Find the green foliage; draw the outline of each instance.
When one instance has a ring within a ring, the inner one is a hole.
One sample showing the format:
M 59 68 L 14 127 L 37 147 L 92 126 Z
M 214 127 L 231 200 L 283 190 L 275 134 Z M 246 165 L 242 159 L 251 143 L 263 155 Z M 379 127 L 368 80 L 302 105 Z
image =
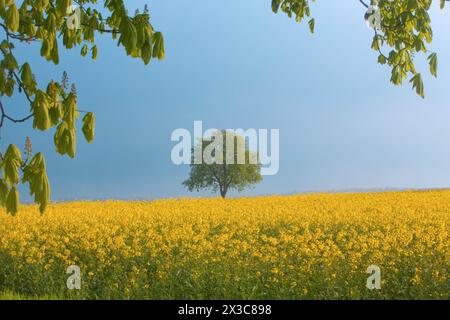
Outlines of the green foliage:
M 146 8 L 142 14 L 138 12 L 133 16 L 129 16 L 123 0 L 104 0 L 102 5 L 96 0 L 44 0 L 28 1 L 0 0 L 0 28 L 4 33 L 4 39 L 0 44 L 0 130 L 6 120 L 17 124 L 32 119 L 34 129 L 45 131 L 55 127 L 54 144 L 57 152 L 72 158 L 76 155 L 77 129 L 77 121 L 80 112 L 84 113 L 82 131 L 87 142 L 91 144 L 94 138 L 95 118 L 93 112 L 79 111 L 76 90 L 69 90 L 68 78 L 65 73 L 62 82 L 50 81 L 44 89 L 39 85 L 28 62 L 19 63 L 14 52 L 14 43 L 18 41 L 40 45 L 40 55 L 46 60 L 58 65 L 61 46 L 67 49 L 79 48 L 81 56 L 89 56 L 96 60 L 99 52 L 96 42 L 96 35 L 107 34 L 132 57 L 141 59 L 147 65 L 152 58 L 164 59 L 164 41 L 161 33 L 155 31 L 150 22 L 150 16 Z M 42 213 L 50 200 L 50 190 L 44 157 L 39 152 L 29 161 L 30 153 L 24 161 L 17 146 L 10 145 L 4 156 L 0 155 L 0 167 L 3 172 L 3 177 L 0 181 L 0 204 L 6 207 L 8 212 L 15 214 L 17 212 L 19 196 L 16 186 L 20 182 L 29 184 L 30 192 Z M 7 114 L 2 98 L 14 96 L 14 92 L 23 93 L 28 103 L 31 113 L 20 119 L 14 119 Z M 21 171 L 23 175 L 20 180 Z
M 19 194 L 17 189 L 16 186 L 13 186 L 9 191 L 6 200 L 6 206 L 7 212 L 13 214 L 11 215 L 15 215 L 16 214 L 18 210 L 19 200 Z
M 154 36 L 153 41 L 154 46 L 153 49 L 153 57 L 156 58 L 161 59 L 163 58 L 165 53 L 164 50 L 164 41 L 161 33 L 160 32 L 156 32 Z
M 15 186 L 19 181 L 19 169 L 21 165 L 21 157 L 20 152 L 14 145 L 10 145 L 8 148 L 4 158 L 3 165 L 3 175 L 4 177 L 1 181 L 0 185 L 1 201 L 1 205 L 6 207 L 8 213 L 10 213 L 14 215 L 17 211 L 19 198 L 18 192 Z
M 37 90 L 35 99 L 31 105 L 31 109 L 34 115 L 33 122 L 33 128 L 38 129 L 44 131 L 50 128 L 51 124 L 49 113 L 49 103 L 47 99 L 47 96 L 42 90 Z
M 277 13 L 281 8 L 281 11 L 287 14 L 289 18 L 295 15 L 295 21 L 300 22 L 306 17 L 311 17 L 310 7 L 309 2 L 311 1 L 305 0 L 272 0 L 272 8 L 273 12 Z
M 417 94 L 421 96 L 422 97 L 424 97 L 424 87 L 421 75 L 420 73 L 416 73 L 411 79 L 410 81 L 413 85 L 413 89 L 415 89 Z
M 430 67 L 430 72 L 433 76 L 437 77 L 437 70 L 438 66 L 437 55 L 436 53 L 432 53 L 428 58 L 429 63 Z
M 9 146 L 6 152 L 3 160 L 4 178 L 7 184 L 11 187 L 19 182 L 19 169 L 22 163 L 22 159 L 20 150 L 14 145 L 9 145 Z
M 33 75 L 31 71 L 30 65 L 28 63 L 24 63 L 20 71 L 21 79 L 23 85 L 25 89 L 31 92 L 33 92 L 37 89 L 35 87 L 36 83 L 34 82 Z
M 30 189 L 30 195 L 34 196 L 34 202 L 39 204 L 40 213 L 44 213 L 45 209 L 49 202 L 50 196 L 50 190 L 48 178 L 46 174 L 46 167 L 45 160 L 42 153 L 37 153 L 31 160 L 29 164 L 24 168 L 24 172 L 22 180 L 23 184 L 24 183 L 28 182 Z
M 94 139 L 95 125 L 95 118 L 93 113 L 89 111 L 83 118 L 83 125 L 82 130 L 86 140 L 89 142 L 87 143 L 92 143 L 93 139 Z
M 314 33 L 315 27 L 315 19 L 313 18 L 309 20 L 308 25 L 309 23 L 310 32 L 313 33 Z
M 191 169 L 189 177 L 183 184 L 189 191 L 205 189 L 212 189 L 213 193 L 219 191 L 221 196 L 225 198 L 228 191 L 233 189 L 241 191 L 261 181 L 262 177 L 260 173 L 261 166 L 257 159 L 257 155 L 250 151 L 243 137 L 237 135 L 232 132 L 223 130 L 215 133 L 222 139 L 222 149 L 223 153 L 221 156 L 222 161 L 218 163 L 208 163 L 203 156 L 202 164 L 195 164 L 194 157 L 196 153 L 200 153 L 204 155 L 209 153 L 204 151 L 210 148 L 214 141 L 204 140 L 198 142 L 192 150 L 192 160 Z M 227 145 L 228 141 L 233 141 L 233 148 L 232 161 L 227 160 Z M 244 162 L 239 162 L 239 158 L 240 146 L 242 146 Z M 212 151 L 211 154 L 216 158 L 216 151 Z M 257 160 L 252 162 L 251 159 Z
M 391 70 L 391 82 L 396 85 L 400 85 L 409 77 L 412 84 L 418 95 L 424 97 L 424 89 L 421 75 L 417 75 L 414 59 L 418 54 L 429 54 L 430 71 L 433 76 L 437 76 L 437 54 L 429 51 L 428 46 L 432 41 L 433 35 L 429 13 L 433 0 L 368 0 L 360 2 L 365 6 L 364 10 L 375 9 L 380 15 L 381 25 L 374 28 L 374 34 L 371 47 L 378 53 L 378 63 L 389 66 Z M 296 21 L 300 22 L 306 17 L 311 17 L 310 8 L 310 3 L 315 1 L 303 0 L 272 0 L 272 8 L 274 12 L 282 11 L 290 17 L 295 16 Z M 309 21 L 310 29 L 313 33 L 315 23 L 313 19 Z M 444 10 L 446 0 L 440 0 L 440 8 Z M 375 13 L 367 11 L 365 15 L 366 20 Z
M 0 181 L 0 206 L 5 207 L 8 213 L 16 214 L 18 210 L 19 198 L 19 194 L 17 188 L 17 183 L 29 183 L 30 193 L 34 197 L 34 201 L 39 204 L 41 213 L 43 213 L 50 200 L 50 188 L 46 171 L 45 159 L 42 153 L 37 153 L 29 162 L 29 158 L 32 152 L 31 145 L 27 145 L 26 156 L 24 160 L 20 151 L 16 146 L 11 144 L 8 148 L 2 159 L 0 167 L 3 172 L 3 177 Z M 23 171 L 22 179 L 20 179 L 20 172 Z
M 17 32 L 19 28 L 19 19 L 20 21 L 19 11 L 17 7 L 14 2 L 15 1 L 10 1 L 8 2 L 12 2 L 8 7 L 6 10 L 5 19 L 6 24 L 11 31 L 13 32 Z
M 6 200 L 8 193 L 8 188 L 6 183 L 2 178 L 0 181 L 0 206 L 4 207 L 6 204 Z

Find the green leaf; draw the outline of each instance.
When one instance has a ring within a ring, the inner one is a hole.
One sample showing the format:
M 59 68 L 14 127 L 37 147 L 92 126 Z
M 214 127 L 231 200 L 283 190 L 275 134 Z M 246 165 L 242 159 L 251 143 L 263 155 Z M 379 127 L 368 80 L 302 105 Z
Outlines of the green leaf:
M 22 163 L 22 159 L 20 150 L 14 144 L 10 144 L 7 149 L 6 153 L 5 153 L 3 162 L 4 170 L 4 177 L 7 183 L 11 186 L 16 185 L 19 181 L 19 170 Z
M 52 60 L 54 64 L 57 65 L 59 64 L 59 56 L 58 43 L 57 41 L 53 41 L 53 44 L 52 49 L 50 54 L 51 62 Z
M 63 117 L 64 121 L 68 123 L 70 128 L 71 127 L 75 127 L 75 123 L 78 118 L 77 104 L 77 100 L 75 94 L 71 92 L 66 98 L 63 103 Z
M 24 183 L 28 182 L 30 189 L 30 195 L 34 197 L 34 202 L 40 205 L 39 209 L 42 214 L 50 201 L 50 189 L 47 175 L 46 170 L 46 166 L 44 157 L 42 153 L 37 153 L 31 160 L 30 162 L 24 170 L 24 173 L 22 181 Z
M 119 43 L 123 44 L 125 48 L 128 55 L 130 55 L 132 52 L 136 47 L 137 43 L 137 33 L 136 28 L 133 23 L 132 20 L 128 17 L 124 17 L 121 22 L 120 26 L 120 30 L 121 34 L 119 38 Z
M 13 216 L 17 213 L 18 209 L 19 201 L 19 195 L 18 191 L 14 185 L 10 190 L 7 196 L 6 203 L 6 207 L 7 213 L 9 213 L 13 215 Z
M 163 59 L 165 54 L 164 49 L 164 40 L 161 32 L 155 32 L 155 33 L 152 38 L 153 44 L 153 52 L 152 54 L 155 59 L 156 57 L 160 60 Z
M 2 178 L 0 181 L 0 206 L 4 207 L 6 203 L 6 199 L 8 194 L 8 188 L 6 183 Z
M 33 127 L 43 131 L 48 130 L 51 126 L 51 122 L 49 112 L 49 102 L 46 93 L 40 90 L 36 91 L 36 96 L 31 106 L 31 110 L 32 110 L 34 114 L 33 123 Z
M 146 42 L 143 46 L 141 50 L 141 55 L 142 59 L 146 65 L 150 62 L 152 55 L 152 47 L 150 43 L 148 42 Z
M 426 50 L 424 45 L 423 40 L 418 37 L 417 37 L 414 42 L 414 45 L 415 49 L 417 52 L 424 51 Z
M 47 16 L 47 19 L 45 21 L 45 28 L 48 30 L 53 30 L 55 29 L 57 24 L 56 20 L 57 20 L 56 16 L 54 12 L 50 12 Z
M 52 107 L 49 108 L 49 114 L 51 125 L 52 126 L 54 126 L 58 124 L 60 119 L 60 109 L 58 105 L 58 104 L 55 103 Z
M 19 29 L 20 18 L 18 9 L 14 2 L 11 3 L 9 7 L 6 14 L 6 17 L 5 21 L 8 28 L 9 29 L 13 32 L 17 32 Z
M 398 85 L 402 84 L 403 76 L 402 78 L 401 70 L 399 66 L 398 66 L 392 69 L 391 79 L 391 82 L 396 85 Z
M 309 28 L 311 33 L 314 33 L 315 27 L 315 19 L 313 18 L 309 20 L 308 25 L 309 23 Z
M 18 64 L 13 54 L 9 53 L 8 55 L 7 53 L 1 63 L 1 66 L 6 69 L 12 72 L 17 69 L 18 69 Z
M 385 56 L 383 55 L 379 55 L 378 59 L 378 63 L 382 64 L 382 65 L 386 64 L 387 61 Z
M 44 38 L 42 41 L 40 52 L 41 56 L 47 58 L 47 59 L 50 57 L 51 53 L 52 45 L 49 39 L 48 38 Z
M 96 45 L 91 48 L 92 58 L 94 60 L 96 60 L 98 55 L 98 49 Z
M 371 46 L 375 51 L 379 51 L 381 48 L 383 44 L 383 41 L 381 37 L 377 35 L 373 37 L 372 46 Z
M 438 65 L 437 54 L 435 53 L 433 53 L 429 55 L 428 59 L 430 67 L 430 72 L 433 76 L 437 77 L 437 73 Z
M 57 0 L 56 2 L 58 11 L 61 16 L 65 16 L 66 15 L 69 8 L 72 4 L 72 1 L 70 0 Z
M 6 82 L 5 90 L 5 94 L 9 97 L 11 97 L 13 94 L 15 86 L 15 79 L 13 77 L 9 77 Z
M 76 132 L 75 127 L 67 125 L 67 122 L 62 122 L 57 128 L 56 132 L 54 136 L 54 143 L 56 147 L 56 151 L 62 155 L 68 154 L 70 158 L 74 158 L 76 149 Z
M 444 9 L 445 5 L 445 1 L 447 0 L 440 0 L 440 8 L 443 9 Z
M 86 44 L 84 45 L 83 46 L 81 50 L 81 54 L 83 57 L 86 56 L 89 50 L 87 45 Z
M 54 138 L 54 143 L 56 147 L 56 151 L 60 154 L 63 155 L 68 153 L 68 146 L 70 142 L 69 140 L 68 133 L 68 126 L 66 122 L 61 122 L 58 126 L 55 133 Z
M 280 6 L 281 0 L 272 0 L 272 11 L 275 13 L 277 13 Z
M 30 66 L 28 63 L 24 63 L 20 71 L 21 80 L 24 85 L 26 88 L 30 88 L 32 87 L 34 82 L 33 77 Z
M 93 112 L 89 112 L 83 117 L 82 121 L 83 121 L 82 131 L 87 142 L 90 143 L 93 141 L 95 132 L 95 118 Z
M 422 74 L 418 73 L 411 78 L 410 83 L 414 84 L 413 85 L 413 89 L 415 89 L 417 94 L 424 98 L 424 87 L 421 75 Z
M 6 82 L 7 82 L 5 70 L 2 68 L 0 68 L 0 92 L 2 95 L 5 94 L 6 90 Z

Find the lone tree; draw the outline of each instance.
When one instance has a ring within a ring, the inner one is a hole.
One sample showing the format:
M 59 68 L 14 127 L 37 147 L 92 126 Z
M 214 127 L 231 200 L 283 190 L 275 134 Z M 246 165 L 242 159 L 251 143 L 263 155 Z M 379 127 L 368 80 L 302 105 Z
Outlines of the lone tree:
M 227 192 L 234 189 L 240 192 L 262 180 L 260 172 L 261 167 L 256 154 L 249 150 L 249 147 L 244 138 L 231 131 L 222 130 L 214 132 L 210 139 L 204 139 L 198 142 L 192 149 L 192 155 L 191 170 L 188 179 L 182 183 L 189 191 L 207 189 L 212 189 L 213 193 L 219 191 L 222 198 L 226 198 Z M 196 156 L 203 161 L 200 163 L 195 163 Z
M 14 49 L 17 43 L 40 45 L 40 56 L 55 64 L 59 63 L 60 46 L 70 49 L 79 49 L 82 56 L 90 55 L 95 60 L 99 51 L 95 43 L 98 34 L 109 34 L 129 56 L 142 59 L 146 65 L 153 58 L 163 59 L 164 55 L 164 42 L 162 34 L 154 30 L 149 21 L 150 17 L 147 6 L 143 7 L 143 12 L 135 11 L 134 16 L 129 15 L 123 0 L 102 0 L 103 6 L 96 0 L 0 0 L 0 28 L 3 32 L 3 39 L 0 43 L 0 131 L 6 122 L 17 123 L 32 121 L 34 129 L 44 131 L 55 128 L 54 143 L 58 153 L 74 158 L 76 147 L 76 122 L 80 113 L 84 114 L 82 132 L 89 143 L 94 139 L 94 113 L 78 109 L 76 89 L 72 84 L 70 89 L 66 74 L 60 82 L 53 80 L 45 86 L 39 84 L 28 62 L 17 59 Z M 390 81 L 396 85 L 401 85 L 407 77 L 418 95 L 424 98 L 424 87 L 422 77 L 415 67 L 415 57 L 422 56 L 427 58 L 431 75 L 437 76 L 438 63 L 437 54 L 427 49 L 433 37 L 429 13 L 433 0 L 353 0 L 362 8 L 361 15 L 373 30 L 372 46 L 379 64 L 388 66 L 391 71 Z M 0 170 L 3 174 L 0 180 L 0 206 L 4 206 L 11 215 L 17 212 L 19 197 L 17 187 L 18 183 L 29 183 L 30 193 L 43 213 L 50 200 L 50 188 L 47 176 L 45 160 L 42 153 L 32 154 L 31 142 L 27 141 L 24 156 L 16 145 L 10 143 L 3 155 L 0 151 Z M 306 19 L 311 33 L 315 30 L 316 22 L 311 13 L 311 4 L 315 0 L 271 0 L 272 10 L 276 12 L 281 11 L 301 23 Z M 240 182 L 229 181 L 219 176 L 217 187 L 225 197 L 228 188 L 242 189 L 254 181 L 250 178 Z M 20 106 L 10 106 L 6 104 L 7 98 L 13 96 L 17 92 L 24 96 L 24 104 Z M 23 110 L 23 116 L 18 118 L 11 116 L 10 107 L 16 110 Z M 213 185 L 211 178 L 195 185 Z M 449 0 L 438 0 L 442 10 Z

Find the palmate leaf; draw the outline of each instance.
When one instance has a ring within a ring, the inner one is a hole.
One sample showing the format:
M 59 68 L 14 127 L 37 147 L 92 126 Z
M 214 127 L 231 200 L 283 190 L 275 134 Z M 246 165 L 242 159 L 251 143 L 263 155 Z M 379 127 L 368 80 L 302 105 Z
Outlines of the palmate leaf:
M 421 75 L 419 72 L 412 77 L 410 81 L 413 85 L 413 89 L 415 89 L 417 94 L 424 98 L 424 87 Z
M 87 142 L 91 144 L 94 139 L 95 129 L 95 118 L 93 113 L 92 112 L 88 112 L 83 118 L 83 122 L 82 131 L 84 135 Z
M 308 25 L 309 23 L 310 32 L 313 33 L 314 33 L 315 27 L 315 19 L 313 18 L 309 20 Z
M 433 76 L 437 77 L 438 64 L 437 55 L 436 53 L 433 53 L 429 55 L 428 59 L 430 67 L 430 72 Z
M 142 59 L 146 65 L 151 61 L 152 55 L 152 46 L 150 42 L 146 42 L 143 46 L 141 50 L 141 53 Z
M 19 182 L 19 170 L 22 163 L 22 159 L 20 150 L 14 144 L 10 144 L 4 156 L 3 163 L 4 177 L 7 183 L 12 187 Z
M 6 13 L 6 17 L 5 21 L 8 27 L 12 32 L 16 32 L 19 30 L 20 18 L 19 11 L 14 1 L 9 1 L 12 2 L 9 6 Z
M 14 70 L 18 69 L 18 64 L 16 59 L 13 54 L 9 53 L 7 54 L 5 54 L 4 58 L 1 62 L 1 64 L 0 64 L 2 68 L 6 69 L 11 72 L 16 71 Z
M 18 210 L 19 200 L 19 194 L 17 189 L 14 185 L 10 190 L 7 196 L 6 201 L 6 207 L 7 213 L 14 215 L 16 214 Z
M 25 167 L 23 176 L 22 181 L 24 183 L 29 183 L 30 193 L 31 196 L 34 196 L 34 202 L 40 205 L 39 208 L 42 214 L 45 210 L 50 200 L 50 188 L 46 171 L 46 167 L 45 160 L 42 153 L 37 153 L 31 160 L 29 164 Z
M 128 55 L 131 55 L 137 44 L 137 33 L 136 28 L 133 23 L 131 19 L 128 17 L 124 17 L 121 22 L 120 27 L 121 34 L 119 38 L 119 44 L 123 44 L 125 48 Z
M 86 56 L 88 53 L 89 49 L 87 45 L 86 44 L 84 45 L 83 46 L 80 53 L 82 56 Z
M 152 55 L 156 58 L 156 57 L 160 60 L 164 58 L 165 53 L 164 48 L 164 41 L 163 36 L 161 32 L 156 32 L 153 36 L 153 51 Z
M 49 107 L 50 107 L 48 99 L 46 93 L 40 90 L 36 91 L 36 97 L 31 106 L 31 110 L 32 110 L 34 114 L 33 123 L 33 128 L 35 128 L 43 131 L 48 130 L 51 126 L 51 121 L 49 113 Z
M 56 132 L 54 136 L 54 142 L 56 147 L 56 151 L 60 154 L 63 155 L 67 154 L 69 157 L 74 158 L 76 149 L 76 131 L 75 127 L 71 126 L 66 122 L 62 121 L 57 128 Z
M 57 6 L 56 5 L 59 14 L 61 15 L 65 15 L 67 12 L 69 8 L 72 4 L 72 0 L 56 0 Z
M 367 8 L 363 16 L 366 20 L 373 16 L 376 11 L 376 23 L 371 23 L 367 24 L 375 31 L 375 36 L 370 46 L 380 55 L 377 55 L 379 63 L 389 67 L 391 72 L 391 82 L 396 85 L 400 85 L 406 77 L 412 77 L 417 73 L 414 58 L 419 54 L 427 54 L 429 51 L 428 46 L 431 42 L 433 37 L 430 15 L 431 5 L 436 2 L 425 0 L 398 0 L 368 1 L 361 1 Z M 288 15 L 288 17 L 295 17 L 295 21 L 302 21 L 303 18 L 310 16 L 310 5 L 315 1 L 305 0 L 272 0 L 272 9 L 275 13 L 280 11 Z M 433 54 L 430 59 L 430 71 L 433 76 L 437 76 L 437 58 Z M 421 90 L 422 86 L 417 82 L 414 88 L 422 97 L 423 90 Z M 440 0 L 440 6 L 442 10 L 448 0 Z M 314 23 L 310 20 L 309 22 L 311 31 Z
M 30 66 L 28 63 L 24 63 L 21 68 L 20 73 L 22 83 L 26 86 L 27 89 L 32 87 L 33 85 L 33 77 Z
M 2 179 L 0 179 L 0 206 L 4 207 L 6 204 L 6 199 L 9 191 L 6 182 Z
M 91 49 L 91 56 L 93 60 L 96 60 L 98 55 L 98 49 L 96 45 L 94 45 Z
M 77 110 L 77 99 L 75 93 L 71 92 L 66 98 L 63 102 L 63 115 L 62 117 L 64 121 L 68 123 L 69 127 L 74 127 L 79 114 Z

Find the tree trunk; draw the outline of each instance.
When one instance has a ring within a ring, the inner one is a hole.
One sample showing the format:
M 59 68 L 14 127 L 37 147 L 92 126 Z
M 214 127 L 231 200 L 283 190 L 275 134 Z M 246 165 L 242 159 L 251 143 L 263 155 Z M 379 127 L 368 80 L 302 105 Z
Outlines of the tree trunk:
M 225 198 L 226 196 L 227 191 L 226 188 L 221 189 L 223 188 L 221 188 L 220 193 L 222 198 Z

